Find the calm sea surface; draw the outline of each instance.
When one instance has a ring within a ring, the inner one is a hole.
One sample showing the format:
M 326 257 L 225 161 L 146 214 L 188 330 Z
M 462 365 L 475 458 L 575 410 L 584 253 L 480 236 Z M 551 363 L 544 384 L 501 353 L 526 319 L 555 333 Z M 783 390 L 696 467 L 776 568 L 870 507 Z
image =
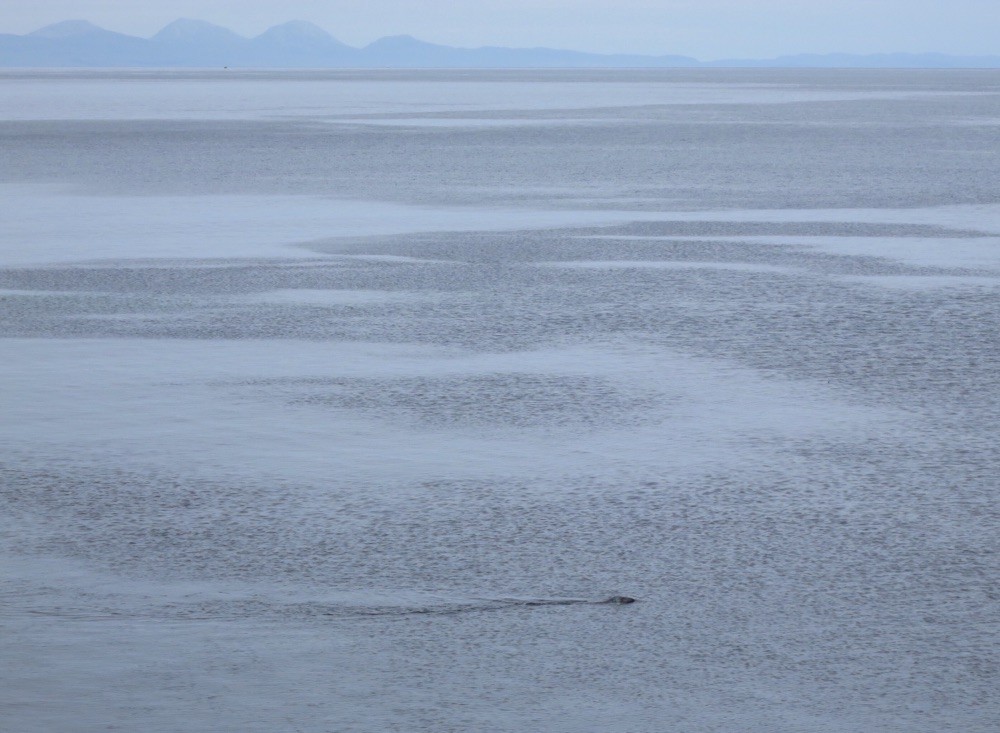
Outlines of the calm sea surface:
M 989 733 L 1000 727 L 998 509 L 1000 429 L 1000 71 L 678 71 L 641 72 L 0 72 L 0 564 L 0 729 L 21 733 L 380 732 Z M 629 606 L 597 603 L 619 593 L 639 599 Z

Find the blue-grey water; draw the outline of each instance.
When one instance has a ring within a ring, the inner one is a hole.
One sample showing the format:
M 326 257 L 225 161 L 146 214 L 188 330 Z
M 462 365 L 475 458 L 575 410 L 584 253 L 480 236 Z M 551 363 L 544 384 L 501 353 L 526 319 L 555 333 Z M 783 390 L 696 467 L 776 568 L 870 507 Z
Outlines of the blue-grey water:
M 0 730 L 25 733 L 589 731 L 717 733 L 984 733 L 998 729 L 998 486 L 1000 478 L 1000 73 L 993 71 L 686 70 L 646 72 L 0 72 L 0 563 Z M 594 603 L 620 593 L 639 599 L 630 606 Z

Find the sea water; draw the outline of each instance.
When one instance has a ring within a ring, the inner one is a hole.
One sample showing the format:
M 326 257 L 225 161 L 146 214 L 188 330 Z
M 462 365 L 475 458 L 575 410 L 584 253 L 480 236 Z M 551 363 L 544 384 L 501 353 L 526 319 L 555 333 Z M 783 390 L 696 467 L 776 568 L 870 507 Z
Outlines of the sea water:
M 994 71 L 673 70 L 596 72 L 3 72 L 0 76 L 0 446 L 0 560 L 0 729 L 24 733 L 120 731 L 361 732 L 388 731 L 983 732 L 997 728 L 997 497 L 1000 450 L 1000 74 Z M 640 601 L 626 606 L 591 603 L 619 593 Z

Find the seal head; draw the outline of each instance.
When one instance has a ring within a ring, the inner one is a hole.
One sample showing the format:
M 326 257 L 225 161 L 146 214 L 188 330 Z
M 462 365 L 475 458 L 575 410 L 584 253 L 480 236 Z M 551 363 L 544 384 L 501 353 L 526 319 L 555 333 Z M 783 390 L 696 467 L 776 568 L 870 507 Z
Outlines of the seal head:
M 636 602 L 636 599 L 628 596 L 617 595 L 607 598 L 603 603 L 620 605 L 629 604 Z

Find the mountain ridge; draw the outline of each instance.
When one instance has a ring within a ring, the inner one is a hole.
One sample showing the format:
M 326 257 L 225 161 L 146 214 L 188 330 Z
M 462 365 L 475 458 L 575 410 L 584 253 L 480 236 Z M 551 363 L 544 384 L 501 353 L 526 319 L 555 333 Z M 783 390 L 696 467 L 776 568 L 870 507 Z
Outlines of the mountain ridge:
M 172 22 L 148 39 L 109 31 L 84 20 L 61 21 L 22 35 L 0 34 L 0 67 L 154 67 L 189 68 L 223 66 L 234 68 L 701 68 L 739 67 L 766 68 L 1000 68 L 1000 55 L 960 56 L 939 53 L 821 54 L 796 54 L 767 59 L 727 59 L 708 61 L 677 55 L 603 54 L 543 47 L 519 48 L 492 46 L 465 48 L 432 43 L 406 35 L 383 37 L 361 48 L 348 46 L 312 22 L 292 20 L 272 27 L 250 39 L 225 28 L 206 21 L 181 18 Z
M 88 21 L 80 19 L 72 19 L 48 25 L 38 29 L 26 35 L 31 37 L 55 39 L 64 38 L 96 32 L 104 32 L 104 29 Z
M 189 42 L 207 39 L 220 39 L 247 41 L 245 37 L 239 35 L 227 28 L 206 21 L 184 18 L 180 18 L 165 26 L 148 40 L 159 42 Z

